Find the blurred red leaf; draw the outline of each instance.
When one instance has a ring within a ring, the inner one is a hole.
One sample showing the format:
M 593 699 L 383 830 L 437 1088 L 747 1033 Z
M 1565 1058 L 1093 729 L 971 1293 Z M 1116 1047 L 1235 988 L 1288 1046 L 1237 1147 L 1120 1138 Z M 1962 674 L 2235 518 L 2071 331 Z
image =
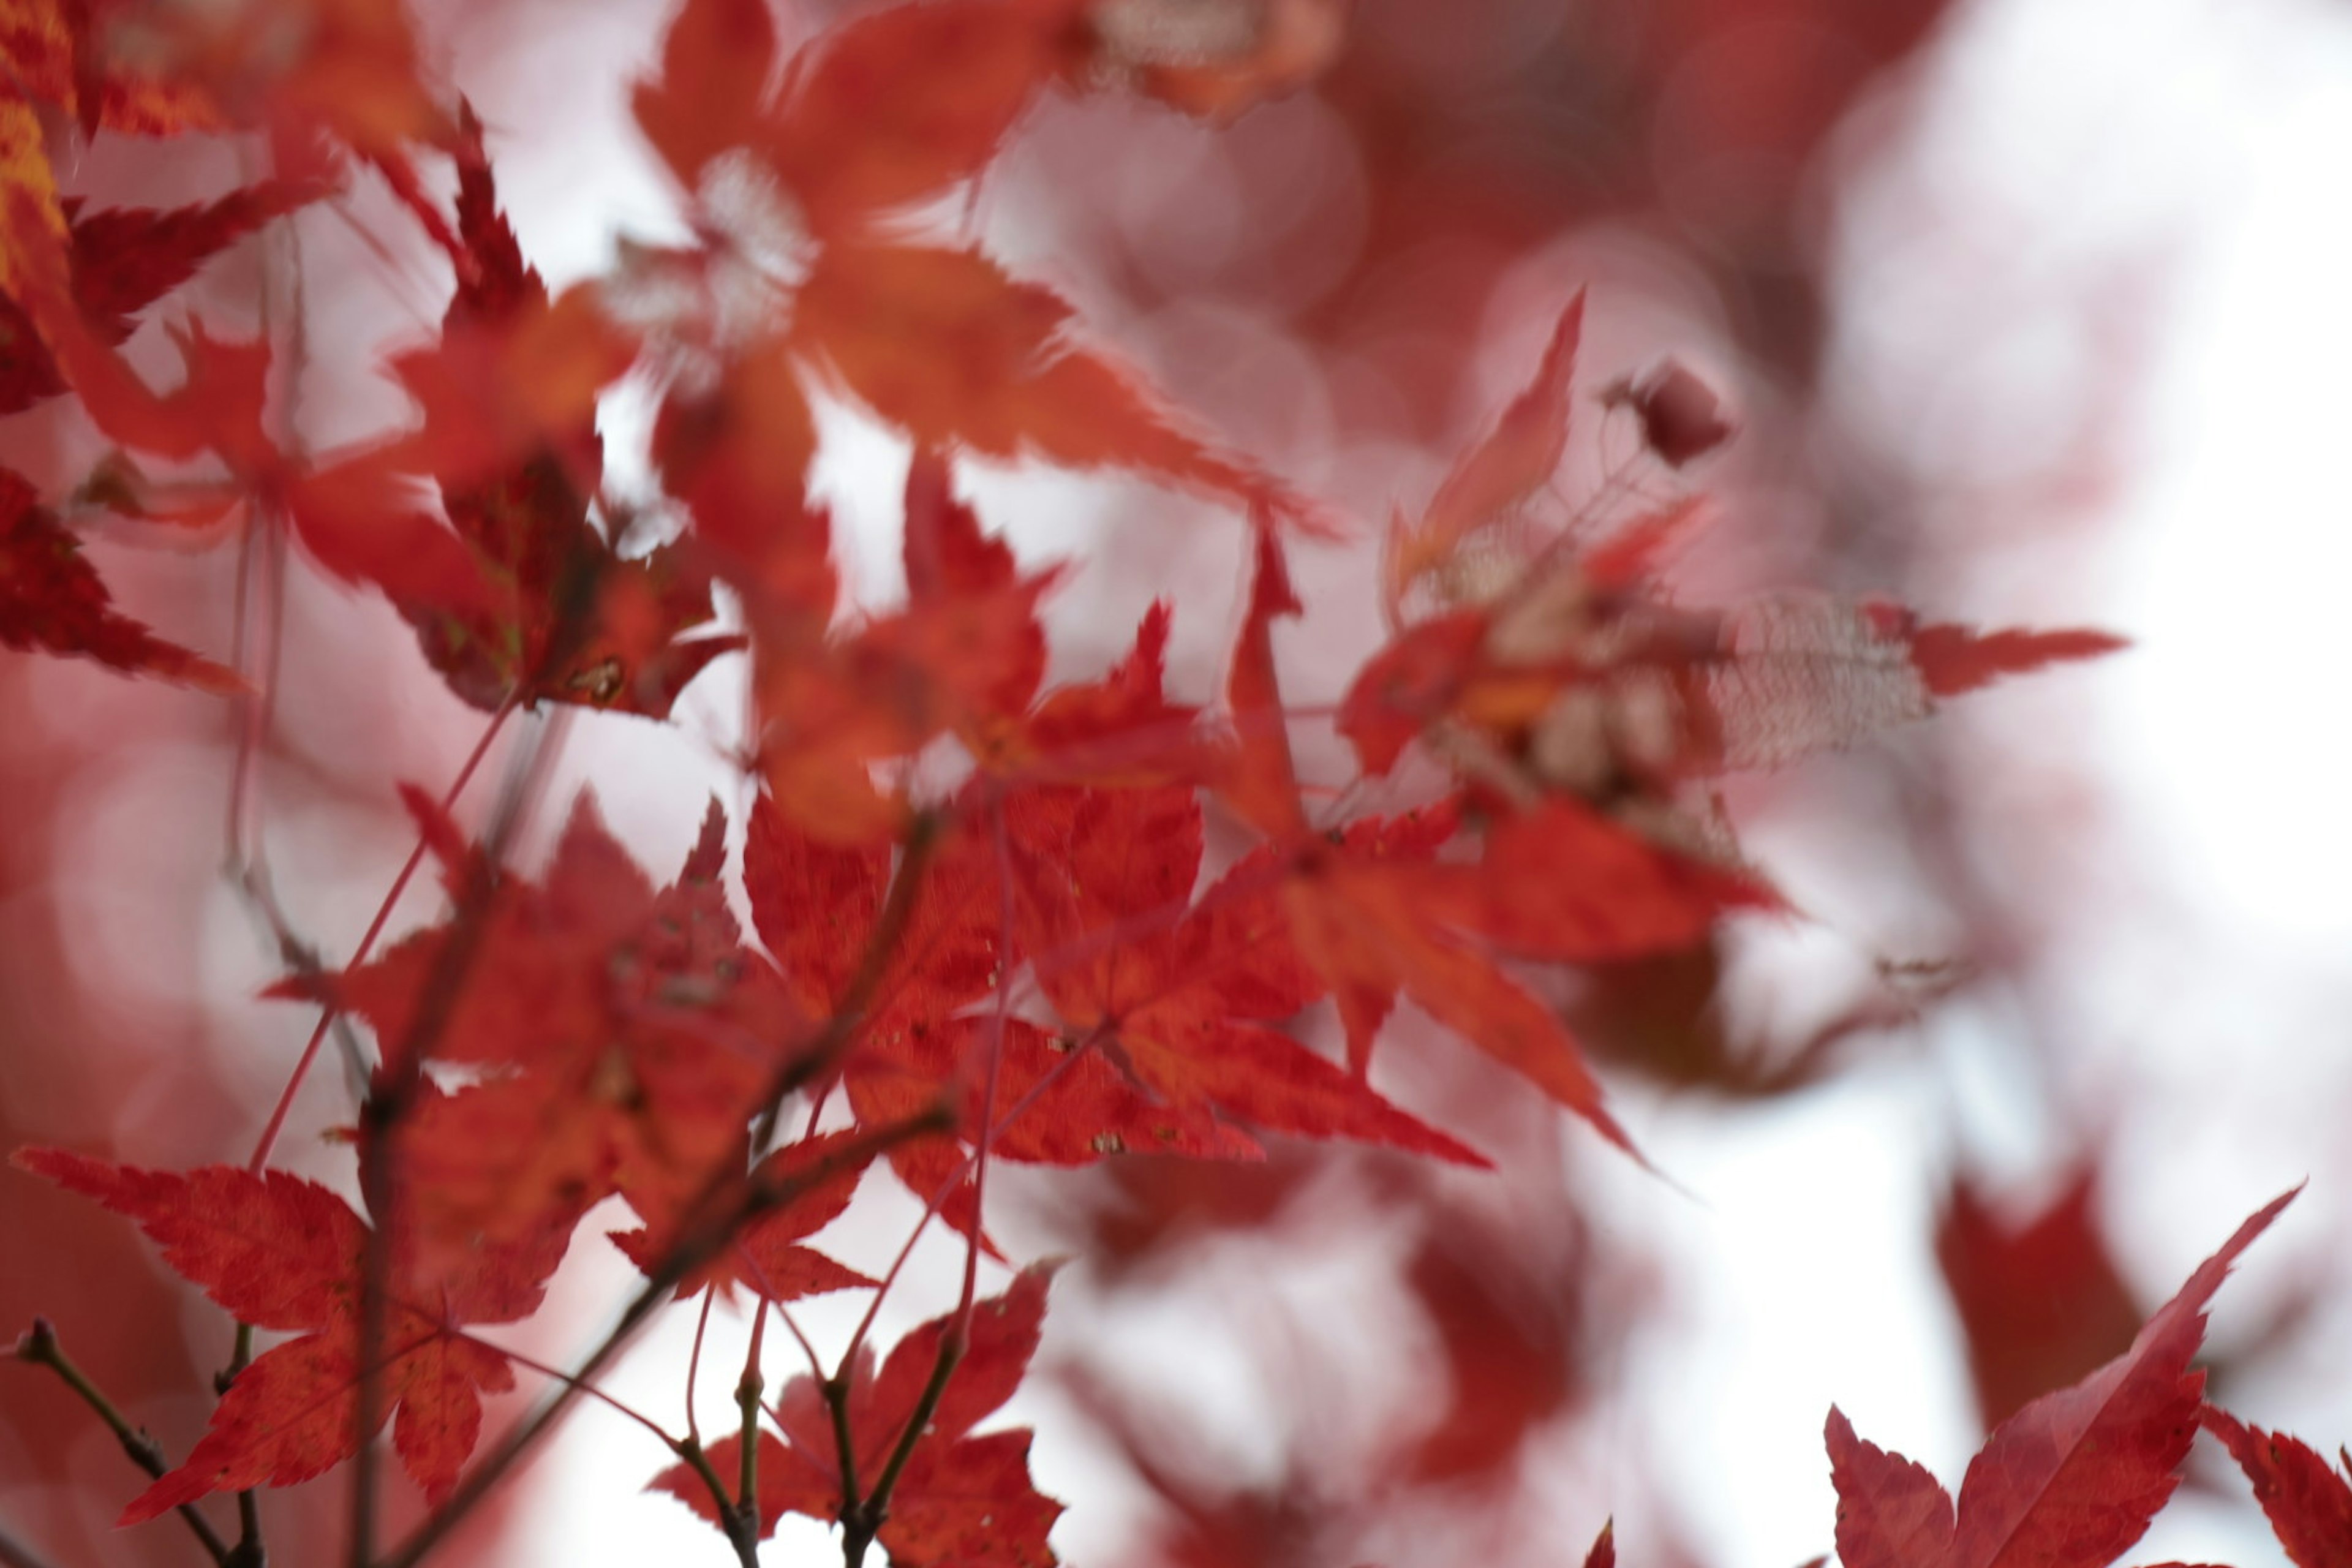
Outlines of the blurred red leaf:
M 2237 1258 L 2296 1194 L 2290 1191 L 2255 1213 L 2143 1327 L 2128 1352 L 2071 1387 L 2038 1397 L 1997 1427 L 1968 1468 L 1957 1510 L 1939 1484 L 1924 1468 L 1858 1438 L 1835 1406 L 1827 1419 L 1827 1442 L 1840 1502 L 1836 1543 L 1845 1568 L 2001 1568 L 2030 1563 L 2054 1568 L 2103 1568 L 2136 1542 L 2175 1488 L 2193 1437 L 2205 1375 L 2189 1369 L 2204 1333 L 2206 1306 Z
M 14 648 L 84 656 L 129 673 L 146 673 L 223 694 L 244 690 L 244 683 L 230 670 L 191 651 L 156 637 L 145 626 L 114 610 L 109 590 L 81 553 L 79 541 L 47 510 L 40 506 L 30 484 L 12 470 L 0 468 L 0 643 Z
M 1408 525 L 1399 516 L 1388 533 L 1384 563 L 1386 600 L 1393 615 L 1415 584 L 1454 560 L 1475 531 L 1507 520 L 1550 479 L 1565 455 L 1572 406 L 1570 395 L 1585 308 L 1585 294 L 1580 289 L 1561 313 L 1532 383 L 1504 409 L 1493 428 L 1462 454 L 1433 496 L 1418 523 Z
M 247 234 L 328 194 L 331 187 L 320 180 L 260 181 L 210 202 L 165 210 L 117 207 L 71 215 L 68 233 L 72 295 L 100 342 L 117 345 L 131 334 L 133 316 L 193 277 L 205 261 Z M 0 416 L 65 391 L 66 384 L 33 322 L 13 299 L 0 294 Z
M 2072 1383 L 2126 1350 L 2142 1316 L 2111 1258 L 2097 1216 L 2097 1172 L 2088 1163 L 2068 1180 L 2045 1207 L 2012 1224 L 1994 1213 L 1968 1175 L 1957 1172 L 1936 1226 L 1936 1256 L 1962 1324 L 1980 1419 L 1989 1430 L 2042 1391 Z
M 858 400 L 926 447 L 958 446 L 1000 459 L 1036 456 L 1070 468 L 1119 467 L 1218 496 L 1326 532 L 1331 526 L 1317 509 L 1264 471 L 1191 435 L 1134 371 L 1074 340 L 1070 307 L 1043 285 L 1017 282 L 980 251 L 860 243 L 826 247 L 797 300 L 793 331 L 799 350 L 835 374 Z

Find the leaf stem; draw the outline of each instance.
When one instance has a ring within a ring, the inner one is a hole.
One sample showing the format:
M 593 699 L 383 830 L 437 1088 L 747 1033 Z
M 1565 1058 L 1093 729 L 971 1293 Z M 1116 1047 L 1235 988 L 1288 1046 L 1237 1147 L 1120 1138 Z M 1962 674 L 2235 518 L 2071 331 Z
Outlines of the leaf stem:
M 701 1436 L 695 1410 L 696 1393 L 698 1387 L 699 1365 L 716 1294 L 715 1290 L 706 1289 L 703 1294 L 690 1353 L 686 1394 L 686 1417 L 688 1439 L 699 1447 Z
M 362 1373 L 355 1401 L 355 1443 L 347 1559 L 350 1568 L 367 1568 L 373 1560 L 377 1485 L 372 1446 L 384 1410 L 379 1358 L 387 1328 L 394 1237 L 400 1231 L 396 1142 L 400 1124 L 424 1075 L 424 1060 L 453 1017 L 482 943 L 506 848 L 520 830 L 549 765 L 568 731 L 568 712 L 560 710 L 511 759 L 488 829 L 457 896 L 449 931 L 422 984 L 413 1019 L 396 1046 L 389 1040 L 360 1114 L 359 1174 L 362 1196 L 371 1220 L 363 1250 L 357 1349 Z
M 443 1541 L 564 1414 L 578 1393 L 624 1349 L 684 1279 L 728 1244 L 741 1226 L 829 1178 L 903 1142 L 947 1130 L 953 1122 L 944 1110 L 933 1110 L 846 1141 L 804 1168 L 771 1182 L 755 1179 L 746 1184 L 743 1194 L 719 1224 L 686 1227 L 623 1310 L 616 1323 L 549 1398 L 474 1467 L 440 1509 L 378 1562 L 375 1568 L 411 1568 Z M 711 1194 L 722 1190 L 723 1182 L 713 1180 Z
M 296 1096 L 330 1030 L 341 1016 L 341 1009 L 331 998 L 322 1004 L 320 1018 L 280 1094 L 247 1163 L 247 1169 L 257 1174 L 266 1168 Z M 427 837 L 421 828 L 413 848 L 352 952 L 346 967 L 353 967 L 366 961 L 427 851 Z M 439 801 L 439 808 L 445 815 L 454 807 L 517 706 L 511 698 L 494 715 Z
M 134 1427 L 108 1396 L 66 1354 L 53 1325 L 45 1318 L 36 1317 L 29 1331 L 17 1342 L 13 1353 L 23 1363 L 49 1367 L 111 1431 L 128 1458 L 152 1479 L 161 1479 L 170 1468 L 158 1442 L 142 1429 Z M 215 1563 L 229 1568 L 230 1548 L 206 1519 L 190 1503 L 176 1510 Z
M 764 1384 L 761 1362 L 769 1300 L 763 1293 L 757 1303 L 745 1365 L 735 1393 L 740 1413 L 739 1469 L 737 1497 L 727 1532 L 743 1562 L 743 1568 L 756 1568 L 757 1545 L 760 1536 L 760 1512 L 758 1503 L 758 1423 Z

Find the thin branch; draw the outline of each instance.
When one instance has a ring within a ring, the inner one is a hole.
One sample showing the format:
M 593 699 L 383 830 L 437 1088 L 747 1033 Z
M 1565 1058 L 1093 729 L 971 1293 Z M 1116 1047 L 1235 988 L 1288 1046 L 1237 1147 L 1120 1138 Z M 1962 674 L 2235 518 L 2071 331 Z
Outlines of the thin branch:
M 695 1410 L 696 1396 L 698 1386 L 698 1370 L 716 1294 L 715 1290 L 706 1289 L 703 1294 L 691 1350 L 686 1392 L 686 1416 L 688 1440 L 700 1447 L 701 1436 Z
M 399 1232 L 396 1142 L 400 1124 L 424 1078 L 424 1060 L 450 1022 L 481 947 L 505 850 L 518 833 L 568 726 L 568 711 L 559 710 L 514 756 L 478 855 L 472 858 L 448 932 L 423 984 L 411 1024 L 394 1049 L 392 1041 L 360 1112 L 360 1185 L 371 1221 L 363 1251 L 358 1349 L 362 1372 L 354 1416 L 357 1428 L 347 1559 L 350 1568 L 366 1568 L 373 1560 L 377 1491 L 373 1437 L 385 1410 L 378 1361 L 387 1326 L 393 1237 Z
M 26 1363 L 48 1366 L 110 1428 L 129 1458 L 152 1479 L 160 1479 L 171 1469 L 159 1444 L 143 1430 L 134 1427 L 108 1396 L 66 1355 L 53 1326 L 46 1318 L 36 1318 L 30 1331 L 19 1340 L 13 1353 Z M 213 1561 L 227 1568 L 230 1550 L 226 1542 L 191 1503 L 176 1510 Z
M 577 1392 L 601 1403 L 617 1414 L 649 1431 L 674 1452 L 680 1451 L 686 1441 L 674 1436 L 648 1415 L 581 1378 L 515 1350 L 461 1329 L 448 1331 L 457 1338 L 479 1346 L 557 1384 L 576 1385 Z
M 686 1227 L 623 1310 L 618 1321 L 558 1390 L 474 1467 L 439 1510 L 382 1559 L 376 1568 L 413 1568 L 461 1522 L 568 1410 L 578 1390 L 613 1361 L 688 1275 L 724 1249 L 743 1225 L 838 1173 L 905 1142 L 951 1128 L 952 1114 L 942 1107 L 847 1141 L 804 1168 L 773 1180 L 755 1178 L 744 1183 L 741 1198 L 718 1224 Z
M 845 1481 L 842 1516 L 845 1568 L 861 1568 L 865 1555 L 887 1519 L 895 1487 L 927 1429 L 948 1384 L 968 1349 L 983 1225 L 985 1186 L 995 1130 L 995 1115 L 1010 997 L 1007 984 L 1013 948 L 1013 870 L 1001 792 L 992 792 L 989 805 L 992 841 L 999 872 L 999 976 L 988 1026 L 989 1047 L 979 1140 L 972 1157 L 973 1206 L 960 1299 L 951 1325 L 942 1339 L 932 1373 L 868 1496 L 856 1500 L 846 1486 L 852 1457 L 845 1422 L 835 1422 Z M 853 1345 L 834 1382 L 845 1391 L 837 1406 L 845 1413 L 846 1378 L 855 1355 Z
M 237 1491 L 236 1500 L 240 1529 L 240 1538 L 226 1558 L 224 1568 L 263 1568 L 268 1561 L 259 1516 L 257 1489 L 247 1488 Z M 253 1360 L 254 1328 L 250 1323 L 237 1322 L 230 1364 L 215 1378 L 216 1394 L 223 1396 Z
M 257 1174 L 266 1167 L 298 1091 L 312 1065 L 321 1044 L 342 1013 L 332 998 L 323 1003 L 320 1016 L 277 1101 L 247 1163 L 247 1169 Z M 427 839 L 421 828 L 415 845 L 356 946 L 346 968 L 364 963 L 427 851 Z M 446 815 L 452 810 L 517 706 L 511 698 L 498 710 L 440 800 L 439 810 Z
M 58 1568 L 53 1563 L 7 1531 L 5 1527 L 0 1527 L 0 1563 L 8 1568 Z
M 740 1412 L 739 1466 L 736 1504 L 728 1515 L 727 1533 L 745 1568 L 755 1568 L 760 1526 L 758 1498 L 758 1422 L 764 1383 L 761 1365 L 768 1302 L 762 1294 L 755 1310 L 746 1363 L 735 1392 Z

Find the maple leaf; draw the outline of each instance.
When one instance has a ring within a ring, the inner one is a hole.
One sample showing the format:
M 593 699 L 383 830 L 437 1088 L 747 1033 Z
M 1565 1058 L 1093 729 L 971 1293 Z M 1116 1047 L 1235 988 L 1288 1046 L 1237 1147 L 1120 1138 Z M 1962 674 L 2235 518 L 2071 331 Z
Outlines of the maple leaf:
M 1416 738 L 1479 788 L 1525 808 L 1548 795 L 1575 795 L 1660 840 L 1731 863 L 1727 831 L 1681 810 L 1674 795 L 1685 783 L 1730 771 L 1781 766 L 1932 713 L 1937 700 L 2011 675 L 2116 650 L 2121 639 L 2090 630 L 1976 632 L 1953 625 L 1927 625 L 1898 605 L 1786 594 L 1717 611 L 1675 605 L 1655 581 L 1662 556 L 1705 512 L 1695 498 L 1672 502 L 1611 529 L 1541 532 L 1528 513 L 1565 453 L 1582 294 L 1563 311 L 1533 381 L 1456 463 L 1419 522 L 1392 521 L 1384 564 L 1384 605 L 1396 623 L 1417 589 L 1432 608 L 1369 660 L 1343 700 L 1339 725 L 1369 773 L 1386 773 Z M 1674 368 L 1608 389 L 1602 400 L 1633 406 L 1660 458 L 1679 467 L 1729 434 L 1708 392 L 1685 372 Z
M 51 1148 L 17 1152 L 16 1163 L 134 1219 L 176 1269 L 244 1324 L 300 1336 L 266 1351 L 236 1376 L 185 1463 L 158 1479 L 126 1508 L 119 1523 L 136 1524 L 212 1492 L 296 1484 L 321 1473 L 356 1452 L 366 1222 L 330 1190 L 287 1173 L 216 1166 L 173 1173 L 119 1166 Z M 405 1469 L 435 1503 L 452 1490 L 479 1434 L 482 1394 L 511 1389 L 514 1375 L 505 1355 L 463 1331 L 463 1324 L 515 1322 L 533 1313 L 564 1250 L 572 1215 L 471 1255 L 463 1268 L 439 1276 L 429 1289 L 415 1289 L 404 1247 L 395 1247 L 394 1279 L 383 1339 L 384 1358 L 376 1372 L 380 1414 L 395 1416 L 393 1442 Z
M 864 243 L 827 246 L 799 293 L 792 329 L 794 345 L 878 416 L 929 447 L 957 445 L 995 458 L 1039 457 L 1069 468 L 1120 467 L 1268 512 L 1317 532 L 1337 531 L 1318 509 L 1257 468 L 1222 453 L 1183 429 L 1139 375 L 1102 352 L 1074 341 L 1072 308 L 1043 286 L 1017 281 L 978 250 Z
M 1279 542 L 1270 530 L 1260 529 L 1253 586 L 1228 680 L 1228 699 L 1239 733 L 1217 788 L 1237 813 L 1270 837 L 1286 864 L 1281 895 L 1295 947 L 1330 987 L 1348 1033 L 1349 1063 L 1360 1074 L 1369 1063 L 1374 1036 L 1401 990 L 1432 1015 L 1630 1151 L 1630 1142 L 1604 1106 L 1601 1088 L 1560 1020 L 1441 917 L 1510 909 L 1524 894 L 1490 900 L 1481 896 L 1520 869 L 1496 860 L 1481 878 L 1467 880 L 1455 869 L 1425 864 L 1452 825 L 1443 815 L 1429 820 L 1436 834 L 1409 819 L 1393 826 L 1360 825 L 1334 844 L 1310 827 L 1298 795 L 1273 660 L 1271 628 L 1275 617 L 1300 613 Z M 1433 888 L 1444 893 L 1441 907 L 1429 902 Z M 1507 934 L 1510 922 L 1496 921 L 1498 934 Z
M 99 22 L 99 10 L 83 0 L 20 0 L 0 21 L 0 68 L 26 100 L 54 102 L 74 116 L 86 138 L 103 129 L 142 135 L 168 135 L 185 130 L 213 128 L 220 123 L 219 112 L 192 83 L 161 78 L 132 64 Z
M 877 1282 L 799 1242 L 835 1221 L 845 1209 L 868 1162 L 840 1158 L 852 1135 L 837 1132 L 814 1135 L 772 1152 L 748 1180 L 748 1184 L 793 1194 L 787 1200 L 766 1210 L 740 1230 L 724 1254 L 684 1276 L 676 1293 L 680 1300 L 712 1288 L 730 1296 L 733 1285 L 747 1284 L 765 1300 L 784 1301 Z M 678 1238 L 647 1226 L 609 1237 L 639 1268 L 652 1275 Z M 668 1220 L 667 1206 L 656 1199 L 645 1206 Z
M 200 325 L 171 331 L 186 373 L 180 385 L 169 394 L 156 394 L 93 328 L 70 293 L 62 243 L 41 229 L 23 191 L 0 192 L 8 204 L 0 222 L 18 265 L 17 301 L 38 330 L 46 348 L 102 434 L 123 445 L 179 460 L 211 452 L 228 468 L 236 490 L 281 507 L 320 565 L 347 582 L 373 582 L 394 599 L 469 608 L 484 602 L 488 591 L 471 558 L 446 527 L 401 500 L 380 452 L 314 470 L 297 466 L 278 450 L 264 428 L 269 353 L 266 340 L 240 342 L 215 339 Z
M 1070 26 L 1080 0 L 932 0 L 870 12 L 830 29 L 794 58 L 782 101 L 761 132 L 759 150 L 793 191 L 820 235 L 846 231 L 869 216 L 924 200 L 980 174 L 1042 89 L 1056 76 L 1075 44 Z
M 991 1146 L 997 1154 L 1019 1161 L 1077 1165 L 1127 1147 L 1185 1152 L 1247 1152 L 1203 1114 L 1158 1103 L 1093 1053 L 1074 1053 L 1074 1041 L 1017 1018 L 995 1023 L 961 1015 L 988 994 L 999 974 L 1002 879 L 986 834 L 952 828 L 926 867 L 904 931 L 889 954 L 841 1071 L 853 1112 L 869 1129 L 890 1124 L 948 1100 L 959 1109 L 955 1134 L 899 1143 L 889 1153 L 893 1170 L 925 1202 L 947 1193 L 942 1215 L 967 1232 L 976 1226 L 970 1179 L 950 1191 L 990 1121 L 1001 1121 Z M 842 847 L 817 839 L 764 798 L 754 808 L 745 851 L 745 883 L 758 930 L 800 1006 L 814 1017 L 836 1011 L 871 943 L 891 876 L 889 852 L 879 847 Z M 985 1105 L 985 1062 L 992 1048 L 998 1056 L 996 1107 Z
M 1271 856 L 1244 861 L 1202 898 L 1208 918 L 1171 917 L 1189 901 L 1202 850 L 1202 807 L 1190 786 L 1122 790 L 1031 789 L 1018 795 L 1008 816 L 1015 865 L 1016 929 L 1037 964 L 1040 985 L 1075 1033 L 1100 1042 L 1144 1085 L 1172 1107 L 1209 1110 L 1262 1129 L 1312 1137 L 1349 1137 L 1473 1164 L 1482 1157 L 1385 1101 L 1362 1082 L 1265 1024 L 1294 1015 L 1324 992 L 1319 976 L 1289 948 L 1289 930 L 1276 899 L 1238 897 L 1234 889 L 1263 891 L 1275 877 Z
M 972 1436 L 970 1429 L 1001 1406 L 1017 1388 L 1037 1347 L 1045 1298 L 1055 1266 L 1047 1264 L 1022 1271 L 1003 1295 L 973 1304 L 968 1339 L 887 1501 L 878 1537 L 897 1568 L 944 1568 L 948 1564 L 1049 1568 L 1056 1561 L 1046 1538 L 1062 1506 L 1036 1492 L 1027 1472 L 1028 1429 Z M 802 1375 L 787 1385 L 775 1406 L 782 1436 L 763 1429 L 758 1437 L 761 1531 L 764 1539 L 787 1510 L 834 1523 L 870 1498 L 845 1498 L 840 1449 L 824 1394 L 814 1379 Z M 876 1481 L 914 1415 L 956 1321 L 954 1312 L 922 1324 L 898 1342 L 877 1373 L 870 1347 L 864 1347 L 850 1372 L 847 1396 L 849 1439 L 859 1485 Z M 719 1523 L 713 1500 L 695 1471 L 681 1464 L 656 1475 L 649 1489 L 669 1492 L 710 1523 Z M 720 1475 L 733 1475 L 740 1461 L 740 1438 L 731 1436 L 710 1446 L 708 1460 Z
M 551 1211 L 575 1212 L 620 1189 L 653 1229 L 662 1232 L 741 1144 L 777 1054 L 800 1035 L 800 1019 L 765 963 L 743 949 L 719 880 L 726 825 L 715 801 L 678 881 L 658 892 L 602 825 L 590 796 L 583 794 L 540 886 L 501 878 L 474 912 L 413 934 L 366 964 L 316 984 L 282 984 L 274 994 L 325 994 L 374 1028 L 390 1073 L 403 1069 L 424 1019 L 437 1025 L 425 1043 L 429 1060 L 466 1067 L 478 1080 L 445 1094 L 423 1095 L 400 1127 L 397 1155 L 424 1243 L 437 1261 L 485 1237 L 499 1241 L 530 1231 Z M 453 983 L 451 943 L 471 943 Z M 468 879 L 457 867 L 451 879 L 462 894 Z
M 406 7 L 393 0 L 270 0 L 270 4 L 121 7 L 110 37 L 111 52 L 126 61 L 172 61 L 171 89 L 189 95 L 215 122 L 267 129 L 280 144 L 325 132 L 375 163 L 395 163 L 408 141 L 444 142 L 451 133 L 450 120 L 421 77 L 417 44 Z
M 1857 1437 L 1842 1412 L 1831 1408 L 1825 1437 L 1840 1500 L 1836 1542 L 1844 1568 L 2103 1568 L 2136 1542 L 2176 1487 L 2194 1435 L 2205 1376 L 2189 1366 L 2203 1338 L 2206 1306 L 2237 1258 L 2296 1194 L 2291 1190 L 2255 1213 L 2143 1327 L 2128 1351 L 2079 1383 L 2030 1402 L 1996 1428 L 1968 1468 L 1957 1505 L 1926 1469 Z
M 463 614 L 429 602 L 403 604 L 428 659 L 460 697 L 484 710 L 556 700 L 665 718 L 678 692 L 715 658 L 743 647 L 740 637 L 715 636 L 680 642 L 680 634 L 712 620 L 709 580 L 685 548 L 670 543 L 638 560 L 622 560 L 589 518 L 589 496 L 599 487 L 603 458 L 593 422 L 597 390 L 633 358 L 633 347 L 609 336 L 578 300 L 560 315 L 497 204 L 493 177 L 470 107 L 462 106 L 457 148 L 459 274 L 436 351 L 403 356 L 397 368 L 426 406 L 425 426 L 405 447 L 437 477 L 446 514 L 495 596 L 489 607 Z
M 79 541 L 47 510 L 40 506 L 30 484 L 15 471 L 0 468 L 0 643 L 12 647 L 84 656 L 129 673 L 146 673 L 223 694 L 244 690 L 244 684 L 233 670 L 154 636 L 146 626 L 111 608 L 110 594 L 80 552 Z
M 1561 313 L 1533 381 L 1505 410 L 1493 428 L 1462 455 L 1439 487 L 1419 522 L 1407 525 L 1401 517 L 1392 521 L 1383 554 L 1383 586 L 1389 611 L 1394 618 L 1413 585 L 1455 561 L 1473 532 L 1505 521 L 1543 487 L 1558 468 L 1565 454 L 1571 413 L 1570 395 L 1585 308 L 1585 295 L 1580 289 Z
M 2352 1454 L 2339 1452 L 2344 1467 L 2342 1473 L 2298 1439 L 2280 1431 L 2268 1434 L 2208 1404 L 2199 1410 L 2199 1421 L 2221 1440 L 2252 1484 L 2256 1499 L 2295 1568 L 2352 1568 Z
M 2003 1223 L 1970 1178 L 1957 1172 L 1937 1219 L 1935 1246 L 1939 1267 L 1961 1321 L 1980 1418 L 1989 1429 L 2044 1389 L 2064 1384 L 2108 1360 L 2129 1343 L 2142 1315 L 2110 1255 L 2097 1213 L 2097 1168 L 2086 1162 L 2042 1207 L 2017 1223 Z
M 268 223 L 332 193 L 331 181 L 304 177 L 259 181 L 209 202 L 171 209 L 109 208 L 85 214 L 64 203 L 72 294 L 97 340 L 110 345 L 120 344 L 132 332 L 135 315 L 190 279 L 209 258 Z M 0 294 L 0 415 L 13 413 L 65 390 L 67 384 L 41 339 L 37 325 L 14 299 Z

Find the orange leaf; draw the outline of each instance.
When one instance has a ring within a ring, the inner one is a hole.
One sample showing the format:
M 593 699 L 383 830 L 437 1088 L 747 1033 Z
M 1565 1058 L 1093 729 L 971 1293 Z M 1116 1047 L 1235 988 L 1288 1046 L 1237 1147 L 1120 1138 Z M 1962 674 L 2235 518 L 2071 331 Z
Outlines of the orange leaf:
M 1071 309 L 1047 288 L 1015 281 L 979 251 L 859 243 L 830 246 L 822 253 L 799 298 L 793 328 L 795 347 L 829 369 L 863 404 L 928 447 L 959 445 L 999 459 L 1035 456 L 1072 468 L 1118 467 L 1225 498 L 1328 533 L 1333 527 L 1315 508 L 1262 470 L 1189 434 L 1137 374 L 1104 353 L 1074 342 Z

